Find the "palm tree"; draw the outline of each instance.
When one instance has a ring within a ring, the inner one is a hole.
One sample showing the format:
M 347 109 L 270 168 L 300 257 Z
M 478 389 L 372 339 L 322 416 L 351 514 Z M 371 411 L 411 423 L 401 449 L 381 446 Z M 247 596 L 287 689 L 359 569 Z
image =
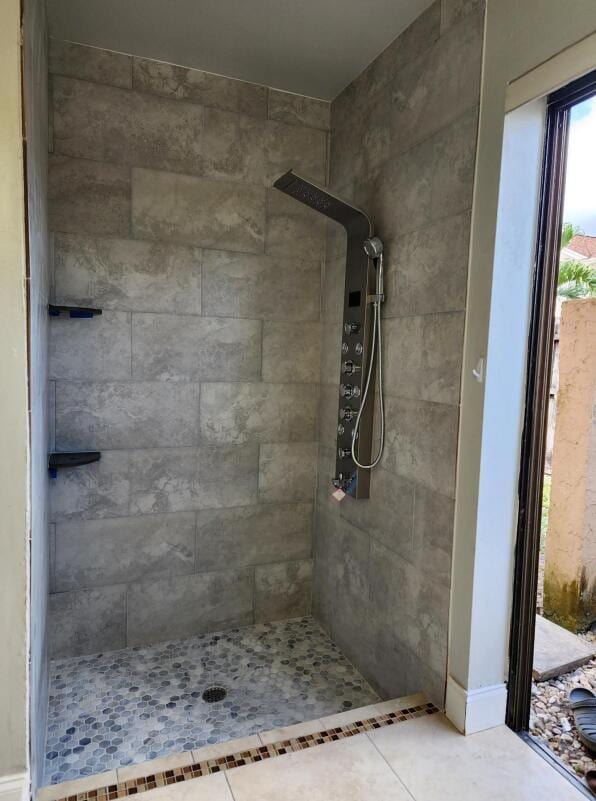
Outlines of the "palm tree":
M 557 287 L 557 295 L 564 299 L 573 299 L 596 296 L 596 269 L 582 261 L 567 259 L 560 262 Z M 565 248 L 574 237 L 583 233 L 579 226 L 575 226 L 571 223 L 567 222 L 562 225 L 561 240 L 561 250 Z

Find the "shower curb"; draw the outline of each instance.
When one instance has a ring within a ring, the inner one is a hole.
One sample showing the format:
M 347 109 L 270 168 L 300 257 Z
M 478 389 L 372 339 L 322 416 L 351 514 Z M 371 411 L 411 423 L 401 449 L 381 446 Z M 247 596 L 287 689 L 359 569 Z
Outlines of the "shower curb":
M 439 711 L 432 703 L 428 702 L 335 727 L 331 727 L 320 731 L 236 752 L 219 757 L 153 773 L 133 779 L 101 786 L 81 792 L 56 798 L 55 801 L 110 801 L 216 773 L 221 772 L 350 737 L 383 727 L 397 724 L 421 717 L 434 714 Z

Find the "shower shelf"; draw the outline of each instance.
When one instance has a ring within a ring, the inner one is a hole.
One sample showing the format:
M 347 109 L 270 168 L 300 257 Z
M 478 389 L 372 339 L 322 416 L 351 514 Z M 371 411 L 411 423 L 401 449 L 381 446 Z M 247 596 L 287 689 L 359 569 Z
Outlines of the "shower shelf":
M 82 307 L 65 305 L 59 305 L 49 304 L 48 307 L 49 315 L 53 317 L 57 317 L 67 313 L 71 318 L 90 318 L 102 314 L 102 310 L 97 308 Z
M 59 469 L 73 468 L 99 461 L 101 457 L 101 453 L 96 451 L 89 451 L 87 452 L 55 452 L 49 454 L 48 463 L 48 467 L 51 477 L 55 478 Z

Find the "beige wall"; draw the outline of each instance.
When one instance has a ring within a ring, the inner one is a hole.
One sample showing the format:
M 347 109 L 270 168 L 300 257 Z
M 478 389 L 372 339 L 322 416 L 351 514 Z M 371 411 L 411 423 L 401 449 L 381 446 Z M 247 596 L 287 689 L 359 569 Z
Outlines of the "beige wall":
M 472 373 L 479 358 L 487 354 L 502 140 L 507 86 L 511 82 L 596 30 L 596 6 L 589 0 L 563 4 L 556 0 L 488 0 L 478 148 L 473 211 L 462 388 L 462 401 L 456 503 L 456 519 L 450 640 L 450 676 L 467 691 L 502 684 L 506 677 L 507 665 L 515 520 L 494 509 L 493 520 L 501 522 L 496 539 L 480 526 L 479 485 L 483 423 L 495 410 L 485 406 L 484 384 L 477 382 Z M 504 398 L 510 391 L 510 377 L 505 373 L 498 377 Z M 524 261 L 518 268 L 530 270 L 532 264 Z M 522 410 L 517 408 L 519 432 Z
M 544 599 L 545 614 L 573 631 L 589 626 L 595 618 L 596 550 L 596 535 L 594 486 L 596 481 L 596 418 L 593 413 L 596 408 L 596 298 L 563 302 L 561 317 L 559 363 L 559 385 L 553 455 L 549 523 L 546 543 Z
M 0 6 L 0 296 L 2 303 L 0 318 L 0 366 L 2 386 L 0 400 L 0 641 L 0 791 L 11 787 L 2 788 L 2 777 L 22 773 L 27 769 L 27 669 L 28 491 L 27 348 L 25 282 L 26 265 L 24 215 L 23 158 L 21 135 L 21 88 L 20 3 L 16 0 L 4 0 Z

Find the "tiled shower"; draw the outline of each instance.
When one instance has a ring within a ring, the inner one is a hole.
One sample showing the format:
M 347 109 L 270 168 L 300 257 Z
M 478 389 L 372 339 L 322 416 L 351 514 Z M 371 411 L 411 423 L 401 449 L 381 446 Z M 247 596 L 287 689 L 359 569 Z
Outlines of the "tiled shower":
M 68 311 L 51 319 L 48 357 L 51 452 L 100 451 L 100 461 L 59 472 L 50 482 L 49 718 L 43 783 L 58 782 L 374 702 L 423 690 L 439 706 L 444 699 L 460 376 L 481 62 L 483 3 L 437 0 L 331 103 L 161 62 L 51 39 L 49 47 L 49 141 L 48 204 L 52 265 L 51 303 L 102 311 L 91 317 L 71 317 Z M 386 246 L 386 296 L 383 312 L 387 423 L 385 456 L 372 475 L 370 500 L 332 499 L 345 254 L 342 229 L 272 187 L 274 180 L 291 168 L 367 211 Z M 201 695 L 208 686 L 224 686 L 227 699 L 208 706 Z

